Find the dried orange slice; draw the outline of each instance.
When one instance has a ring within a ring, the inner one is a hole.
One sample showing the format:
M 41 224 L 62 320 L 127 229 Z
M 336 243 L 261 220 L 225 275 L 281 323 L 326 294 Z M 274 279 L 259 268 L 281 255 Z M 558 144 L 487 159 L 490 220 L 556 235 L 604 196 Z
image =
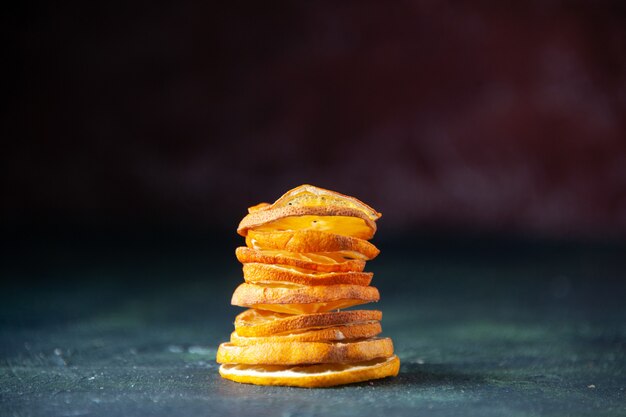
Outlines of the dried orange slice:
M 318 342 L 263 343 L 244 346 L 237 346 L 230 343 L 223 343 L 219 346 L 216 359 L 218 363 L 258 365 L 295 365 L 321 363 L 344 363 L 366 361 L 378 358 L 389 357 L 393 355 L 393 344 L 390 338 L 372 338 L 348 343 L 336 342 L 332 343 Z
M 357 339 L 371 338 L 381 333 L 382 329 L 379 321 L 370 321 L 372 322 L 355 323 L 339 326 L 320 329 L 295 331 L 266 337 L 247 337 L 239 335 L 236 331 L 231 334 L 230 342 L 235 345 L 242 346 L 263 343 L 278 343 L 301 342 L 316 342 L 351 341 Z
M 312 253 L 295 253 L 286 251 L 274 250 L 256 250 L 246 247 L 238 247 L 235 252 L 238 260 L 243 264 L 252 262 L 257 263 L 286 265 L 323 272 L 345 272 L 352 271 L 361 272 L 365 266 L 365 261 L 361 259 L 355 259 L 350 257 L 345 253 L 334 252 Z M 358 256 L 355 252 L 354 256 Z
M 252 227 L 254 230 L 265 231 L 288 230 L 314 230 L 325 231 L 337 234 L 359 238 L 367 240 L 372 238 L 376 231 L 376 225 L 372 220 L 356 217 L 335 215 L 301 214 L 296 216 L 296 215 L 281 217 L 271 221 Z M 305 210 L 301 207 L 298 212 L 308 213 L 312 213 L 313 208 Z M 314 212 L 320 212 L 320 208 L 316 208 Z M 245 234 L 251 229 L 247 229 Z M 330 210 L 324 210 L 325 213 Z
M 310 314 L 294 315 L 263 310 L 249 309 L 237 315 L 235 322 L 235 329 L 238 335 L 248 337 L 270 336 L 276 334 L 312 329 L 318 329 L 346 325 L 352 323 L 362 323 L 374 321 L 380 321 L 382 318 L 382 312 L 375 310 L 362 310 L 340 311 Z
M 337 192 L 314 186 L 307 184 L 303 184 L 288 191 L 272 204 L 270 208 L 275 208 L 289 206 L 305 206 L 309 207 L 324 206 L 335 206 L 353 208 L 361 211 L 374 221 L 381 217 L 381 213 L 379 213 L 371 207 L 357 199 Z
M 366 239 L 371 239 L 376 231 L 376 223 L 360 210 L 344 207 L 330 206 L 306 207 L 288 206 L 271 209 L 255 209 L 241 220 L 237 230 L 240 235 L 246 236 L 249 229 L 282 230 L 292 230 L 311 229 L 331 232 Z
M 374 274 L 370 272 L 321 272 L 285 265 L 277 265 L 257 263 L 247 263 L 243 265 L 243 273 L 245 281 L 251 283 L 266 283 L 287 282 L 304 285 L 325 285 L 348 284 L 365 286 L 369 285 Z
M 292 314 L 307 314 L 330 311 L 367 303 L 377 301 L 379 297 L 378 291 L 373 287 L 354 286 L 348 285 L 305 287 L 286 287 L 264 286 L 249 284 L 242 284 L 233 292 L 232 304 L 244 307 L 251 307 L 257 309 Z
M 243 283 L 234 291 L 231 302 L 233 305 L 293 314 L 302 314 L 322 312 L 339 309 L 361 304 L 378 301 L 380 292 L 374 287 L 369 286 L 347 285 L 313 286 L 260 285 Z
M 248 208 L 249 213 L 258 211 L 290 206 L 299 207 L 308 207 L 331 206 L 352 208 L 359 210 L 369 217 L 371 220 L 375 221 L 383 215 L 363 202 L 353 197 L 342 194 L 337 192 L 307 184 L 303 184 L 288 191 L 272 204 L 266 203 L 261 203 Z
M 400 367 L 400 361 L 396 355 L 391 357 L 347 364 L 326 364 L 295 366 L 281 366 L 224 364 L 220 366 L 219 371 L 222 377 L 236 382 L 263 385 L 291 386 L 308 388 L 325 387 L 354 383 L 397 375 Z
M 260 250 L 283 250 L 291 252 L 304 253 L 331 252 L 341 252 L 345 251 L 345 253 L 356 252 L 360 254 L 362 259 L 370 260 L 376 257 L 380 251 L 372 244 L 366 240 L 332 233 L 315 230 L 277 231 L 261 231 L 249 230 L 246 239 L 246 243 L 248 247 Z

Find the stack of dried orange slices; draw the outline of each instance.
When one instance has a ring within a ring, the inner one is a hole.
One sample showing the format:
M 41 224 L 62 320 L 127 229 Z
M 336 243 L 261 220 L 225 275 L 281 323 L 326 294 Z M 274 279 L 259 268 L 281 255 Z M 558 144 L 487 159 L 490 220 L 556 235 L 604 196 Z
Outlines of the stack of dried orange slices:
M 249 213 L 239 224 L 238 233 L 246 238 L 246 247 L 237 247 L 236 256 L 243 265 L 244 282 L 234 291 L 231 304 L 250 308 L 237 316 L 230 342 L 220 344 L 217 354 L 217 362 L 221 363 L 219 371 L 224 378 L 243 383 L 308 387 L 324 387 L 351 383 L 397 375 L 401 361 L 393 354 L 393 344 L 390 338 L 380 338 L 382 312 L 373 310 L 339 310 L 351 306 L 378 301 L 379 295 L 377 288 L 369 286 L 373 273 L 363 272 L 366 261 L 378 256 L 379 250 L 369 242 L 376 230 L 375 221 L 382 215 L 357 199 L 310 185 L 303 185 L 289 191 L 272 204 L 264 203 L 249 208 Z

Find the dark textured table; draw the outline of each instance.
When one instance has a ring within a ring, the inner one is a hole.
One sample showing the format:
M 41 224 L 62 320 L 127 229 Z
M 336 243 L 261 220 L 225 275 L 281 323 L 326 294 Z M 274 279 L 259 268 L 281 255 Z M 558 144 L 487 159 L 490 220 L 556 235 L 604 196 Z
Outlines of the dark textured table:
M 135 241 L 121 245 L 113 241 L 85 242 L 77 240 L 26 242 L 4 254 L 0 317 L 0 416 L 180 416 L 184 415 L 253 416 L 345 415 L 512 416 L 552 415 L 557 416 L 626 416 L 626 247 L 615 244 L 584 244 L 472 239 L 400 239 L 378 242 L 383 254 L 367 268 L 375 272 L 373 284 L 381 290 L 381 302 L 369 307 L 383 310 L 383 334 L 392 337 L 403 364 L 398 378 L 328 389 L 306 389 L 241 385 L 220 378 L 214 360 L 217 344 L 228 339 L 234 317 L 241 309 L 229 306 L 230 294 L 242 279 L 232 251 L 236 240 L 225 242 L 225 250 L 215 250 L 204 240 Z

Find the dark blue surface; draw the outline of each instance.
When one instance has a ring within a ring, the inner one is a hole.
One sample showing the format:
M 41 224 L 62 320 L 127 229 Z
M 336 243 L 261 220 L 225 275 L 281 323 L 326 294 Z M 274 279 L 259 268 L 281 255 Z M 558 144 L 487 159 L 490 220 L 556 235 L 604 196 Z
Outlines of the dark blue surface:
M 108 244 L 54 245 L 45 242 L 33 248 L 33 258 L 23 254 L 4 261 L 3 275 L 8 279 L 0 296 L 0 414 L 24 416 L 164 416 L 181 415 L 260 416 L 343 415 L 347 416 L 416 415 L 441 416 L 626 415 L 626 263 L 623 246 L 544 242 L 413 240 L 406 239 L 379 243 L 382 255 L 368 265 L 375 274 L 373 284 L 381 290 L 381 302 L 367 307 L 383 310 L 383 334 L 392 337 L 402 364 L 400 377 L 331 389 L 305 389 L 243 385 L 220 379 L 214 359 L 217 345 L 228 338 L 234 317 L 241 309 L 228 305 L 232 291 L 241 280 L 240 270 L 229 247 L 216 252 L 201 241 L 129 245 L 113 250 Z

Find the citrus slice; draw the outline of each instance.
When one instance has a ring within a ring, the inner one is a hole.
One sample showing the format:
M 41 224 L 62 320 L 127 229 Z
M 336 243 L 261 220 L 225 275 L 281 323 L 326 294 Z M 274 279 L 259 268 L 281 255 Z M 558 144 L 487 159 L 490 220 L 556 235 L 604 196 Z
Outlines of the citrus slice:
M 344 363 L 366 361 L 378 358 L 390 357 L 393 353 L 393 344 L 390 338 L 372 338 L 348 343 L 336 342 L 332 343 L 318 342 L 263 343 L 244 346 L 237 346 L 230 343 L 223 343 L 219 346 L 216 359 L 218 363 L 257 365 L 294 365 L 324 363 Z
M 354 383 L 393 376 L 397 376 L 400 366 L 399 358 L 395 355 L 390 357 L 368 361 L 348 364 L 325 364 L 298 366 L 273 366 L 224 364 L 220 366 L 219 371 L 222 377 L 236 382 L 260 385 L 292 386 L 305 388 L 328 387 Z
M 369 321 L 371 322 L 356 323 L 339 326 L 320 329 L 295 331 L 264 337 L 247 337 L 238 335 L 236 331 L 231 334 L 230 342 L 235 345 L 242 346 L 263 343 L 278 343 L 301 342 L 324 342 L 343 341 L 345 342 L 354 340 L 374 337 L 382 332 L 382 327 L 378 321 Z
M 374 287 L 369 286 L 347 285 L 311 286 L 260 285 L 243 283 L 234 291 L 231 302 L 233 305 L 293 314 L 302 314 L 322 312 L 339 309 L 361 304 L 378 301 L 380 292 Z
M 367 286 L 372 281 L 373 273 L 367 272 L 321 272 L 285 265 L 279 265 L 256 263 L 247 263 L 243 265 L 243 275 L 246 282 L 253 283 L 264 283 L 287 282 L 304 285 L 325 285 L 348 284 Z
M 248 230 L 261 228 L 273 230 L 293 230 L 310 229 L 326 231 L 366 239 L 370 239 L 376 231 L 376 223 L 361 211 L 353 208 L 333 206 L 319 206 L 305 207 L 287 206 L 287 207 L 255 209 L 242 219 L 237 230 L 240 235 L 246 236 Z
M 382 318 L 382 312 L 375 310 L 362 310 L 340 311 L 321 313 L 297 315 L 293 315 L 263 310 L 252 309 L 248 309 L 237 316 L 235 320 L 235 329 L 238 335 L 246 337 L 270 336 L 276 334 L 312 329 L 320 329 L 350 324 L 351 323 L 361 323 L 373 321 L 380 321 Z
M 246 239 L 247 246 L 254 249 L 262 250 L 266 249 L 273 250 L 283 250 L 291 252 L 304 253 L 333 252 L 343 251 L 352 252 L 358 252 L 365 259 L 369 260 L 374 258 L 379 254 L 379 250 L 372 244 L 366 240 L 317 230 L 275 231 L 261 231 L 249 230 Z
M 242 264 L 253 262 L 258 263 L 288 265 L 322 272 L 345 272 L 352 271 L 361 272 L 365 266 L 365 261 L 361 259 L 356 259 L 352 258 L 345 253 L 334 252 L 314 253 L 298 253 L 276 250 L 256 250 L 246 247 L 238 247 L 236 250 L 236 257 Z M 356 252 L 353 256 L 358 256 Z
M 221 376 L 229 380 L 246 384 L 267 385 L 277 385 L 307 388 L 318 388 L 349 384 L 394 376 L 398 375 L 400 368 L 400 359 L 395 355 L 388 358 L 376 359 L 370 361 L 350 363 L 295 366 L 247 365 L 241 365 L 227 364 L 221 365 L 219 371 Z
M 288 191 L 271 205 L 271 208 L 276 208 L 290 206 L 304 206 L 308 207 L 327 206 L 333 206 L 353 208 L 361 211 L 374 221 L 381 217 L 381 214 L 368 205 L 357 199 L 337 192 L 325 189 L 307 184 L 303 184 Z
M 254 230 L 265 231 L 288 230 L 312 230 L 325 231 L 337 234 L 369 240 L 374 236 L 376 230 L 375 223 L 358 217 L 343 216 L 337 215 L 325 215 L 305 214 L 303 215 L 282 217 L 254 227 Z

